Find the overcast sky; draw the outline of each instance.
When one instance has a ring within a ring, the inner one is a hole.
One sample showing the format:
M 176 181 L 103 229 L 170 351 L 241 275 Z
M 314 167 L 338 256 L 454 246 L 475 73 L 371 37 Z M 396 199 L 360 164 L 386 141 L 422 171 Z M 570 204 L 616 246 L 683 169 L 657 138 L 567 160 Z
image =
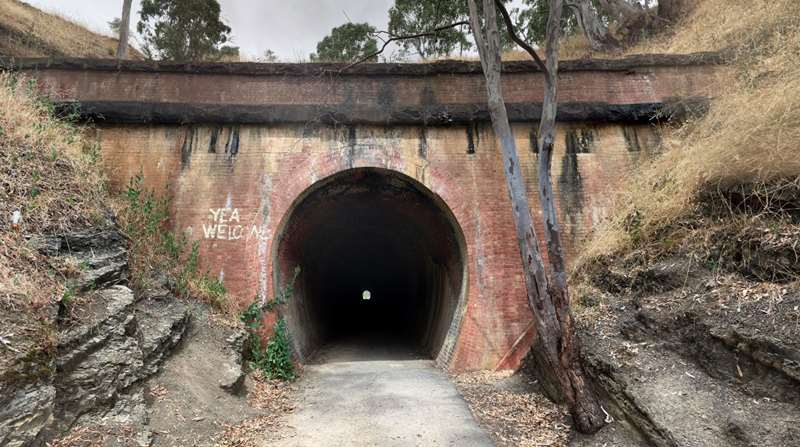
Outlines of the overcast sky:
M 393 0 L 292 0 L 288 1 L 266 0 L 221 0 L 223 20 L 232 28 L 233 45 L 239 46 L 242 55 L 251 58 L 259 57 L 268 48 L 273 50 L 282 60 L 291 62 L 308 58 L 309 53 L 314 52 L 317 44 L 334 27 L 349 21 L 358 22 L 367 22 L 379 29 L 385 29 L 388 21 L 388 9 L 394 4 Z M 121 14 L 122 0 L 24 0 L 32 5 L 51 12 L 56 12 L 86 26 L 96 32 L 110 34 L 107 23 Z M 131 24 L 133 29 L 138 21 L 140 0 L 133 0 Z

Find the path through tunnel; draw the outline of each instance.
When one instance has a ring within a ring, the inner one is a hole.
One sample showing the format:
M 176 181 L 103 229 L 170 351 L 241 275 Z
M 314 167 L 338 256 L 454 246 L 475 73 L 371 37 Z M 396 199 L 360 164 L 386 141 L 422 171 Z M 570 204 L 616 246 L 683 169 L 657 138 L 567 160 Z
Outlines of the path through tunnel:
M 457 332 L 458 322 L 454 321 L 463 290 L 465 271 L 463 235 L 452 214 L 443 201 L 414 179 L 393 171 L 370 168 L 359 168 L 342 172 L 317 182 L 295 201 L 279 233 L 275 252 L 276 290 L 283 288 L 297 266 L 301 270 L 294 287 L 294 294 L 287 307 L 286 316 L 294 347 L 301 359 L 310 359 L 322 349 L 337 345 L 355 349 L 362 356 L 374 358 L 414 354 L 446 361 L 452 348 L 452 335 Z

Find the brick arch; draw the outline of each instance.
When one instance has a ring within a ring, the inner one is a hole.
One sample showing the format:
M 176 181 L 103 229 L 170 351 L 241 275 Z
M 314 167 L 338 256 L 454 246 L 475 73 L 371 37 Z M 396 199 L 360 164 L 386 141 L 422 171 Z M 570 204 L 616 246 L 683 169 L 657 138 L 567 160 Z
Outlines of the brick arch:
M 284 280 L 277 257 L 282 238 L 287 225 L 296 208 L 311 194 L 338 176 L 357 170 L 368 170 L 403 179 L 411 183 L 444 213 L 457 238 L 461 261 L 461 282 L 457 302 L 436 359 L 439 366 L 448 367 L 453 359 L 459 337 L 469 295 L 470 269 L 467 241 L 460 221 L 466 218 L 463 214 L 467 210 L 453 193 L 458 190 L 442 172 L 430 168 L 427 161 L 419 157 L 409 157 L 397 150 L 384 148 L 379 150 L 374 149 L 351 158 L 345 149 L 312 156 L 298 154 L 292 168 L 266 189 L 278 193 L 271 195 L 276 201 L 269 202 L 270 214 L 263 222 L 267 230 L 269 245 L 259 250 L 258 255 L 262 270 L 261 279 L 264 292 L 261 296 L 272 296 L 270 292 L 275 293 Z M 451 202 L 459 205 L 451 207 Z

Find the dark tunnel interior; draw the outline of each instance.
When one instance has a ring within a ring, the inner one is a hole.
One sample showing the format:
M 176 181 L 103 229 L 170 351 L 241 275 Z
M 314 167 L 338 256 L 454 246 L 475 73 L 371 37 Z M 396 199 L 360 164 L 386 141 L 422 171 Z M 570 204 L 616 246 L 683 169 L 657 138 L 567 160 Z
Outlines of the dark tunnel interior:
M 341 343 L 356 344 L 368 350 L 384 347 L 401 348 L 435 359 L 445 340 L 461 295 L 464 276 L 463 239 L 451 213 L 441 201 L 414 180 L 392 171 L 362 168 L 346 171 L 323 180 L 311 187 L 294 206 L 279 236 L 276 255 L 278 274 L 277 288 L 284 287 L 296 266 L 301 268 L 287 311 L 287 321 L 294 346 L 301 359 L 309 359 L 322 348 Z

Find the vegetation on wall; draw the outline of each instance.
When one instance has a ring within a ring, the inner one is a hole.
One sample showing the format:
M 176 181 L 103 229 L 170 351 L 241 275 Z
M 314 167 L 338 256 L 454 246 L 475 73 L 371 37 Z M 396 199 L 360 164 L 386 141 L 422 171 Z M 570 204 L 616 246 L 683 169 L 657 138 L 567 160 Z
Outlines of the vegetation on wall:
M 159 196 L 152 190 L 147 190 L 144 186 L 144 176 L 140 173 L 131 179 L 123 197 L 118 213 L 123 228 L 131 242 L 130 254 L 131 280 L 133 287 L 146 288 L 154 278 L 163 278 L 177 294 L 202 300 L 222 310 L 230 311 L 226 290 L 220 281 L 209 277 L 209 273 L 199 273 L 199 243 L 196 241 L 190 244 L 185 235 L 176 233 L 169 227 L 169 213 L 170 205 L 165 193 Z
M 277 296 L 263 303 L 258 298 L 240 313 L 240 319 L 245 325 L 249 334 L 248 342 L 249 348 L 250 365 L 252 369 L 261 371 L 267 378 L 287 381 L 296 379 L 295 367 L 292 358 L 292 351 L 290 338 L 285 319 L 281 316 L 276 317 L 271 336 L 264 347 L 261 332 L 265 312 L 274 313 L 279 307 L 288 303 L 292 296 L 295 282 L 300 273 L 299 266 L 294 272 L 291 282 L 281 290 Z

